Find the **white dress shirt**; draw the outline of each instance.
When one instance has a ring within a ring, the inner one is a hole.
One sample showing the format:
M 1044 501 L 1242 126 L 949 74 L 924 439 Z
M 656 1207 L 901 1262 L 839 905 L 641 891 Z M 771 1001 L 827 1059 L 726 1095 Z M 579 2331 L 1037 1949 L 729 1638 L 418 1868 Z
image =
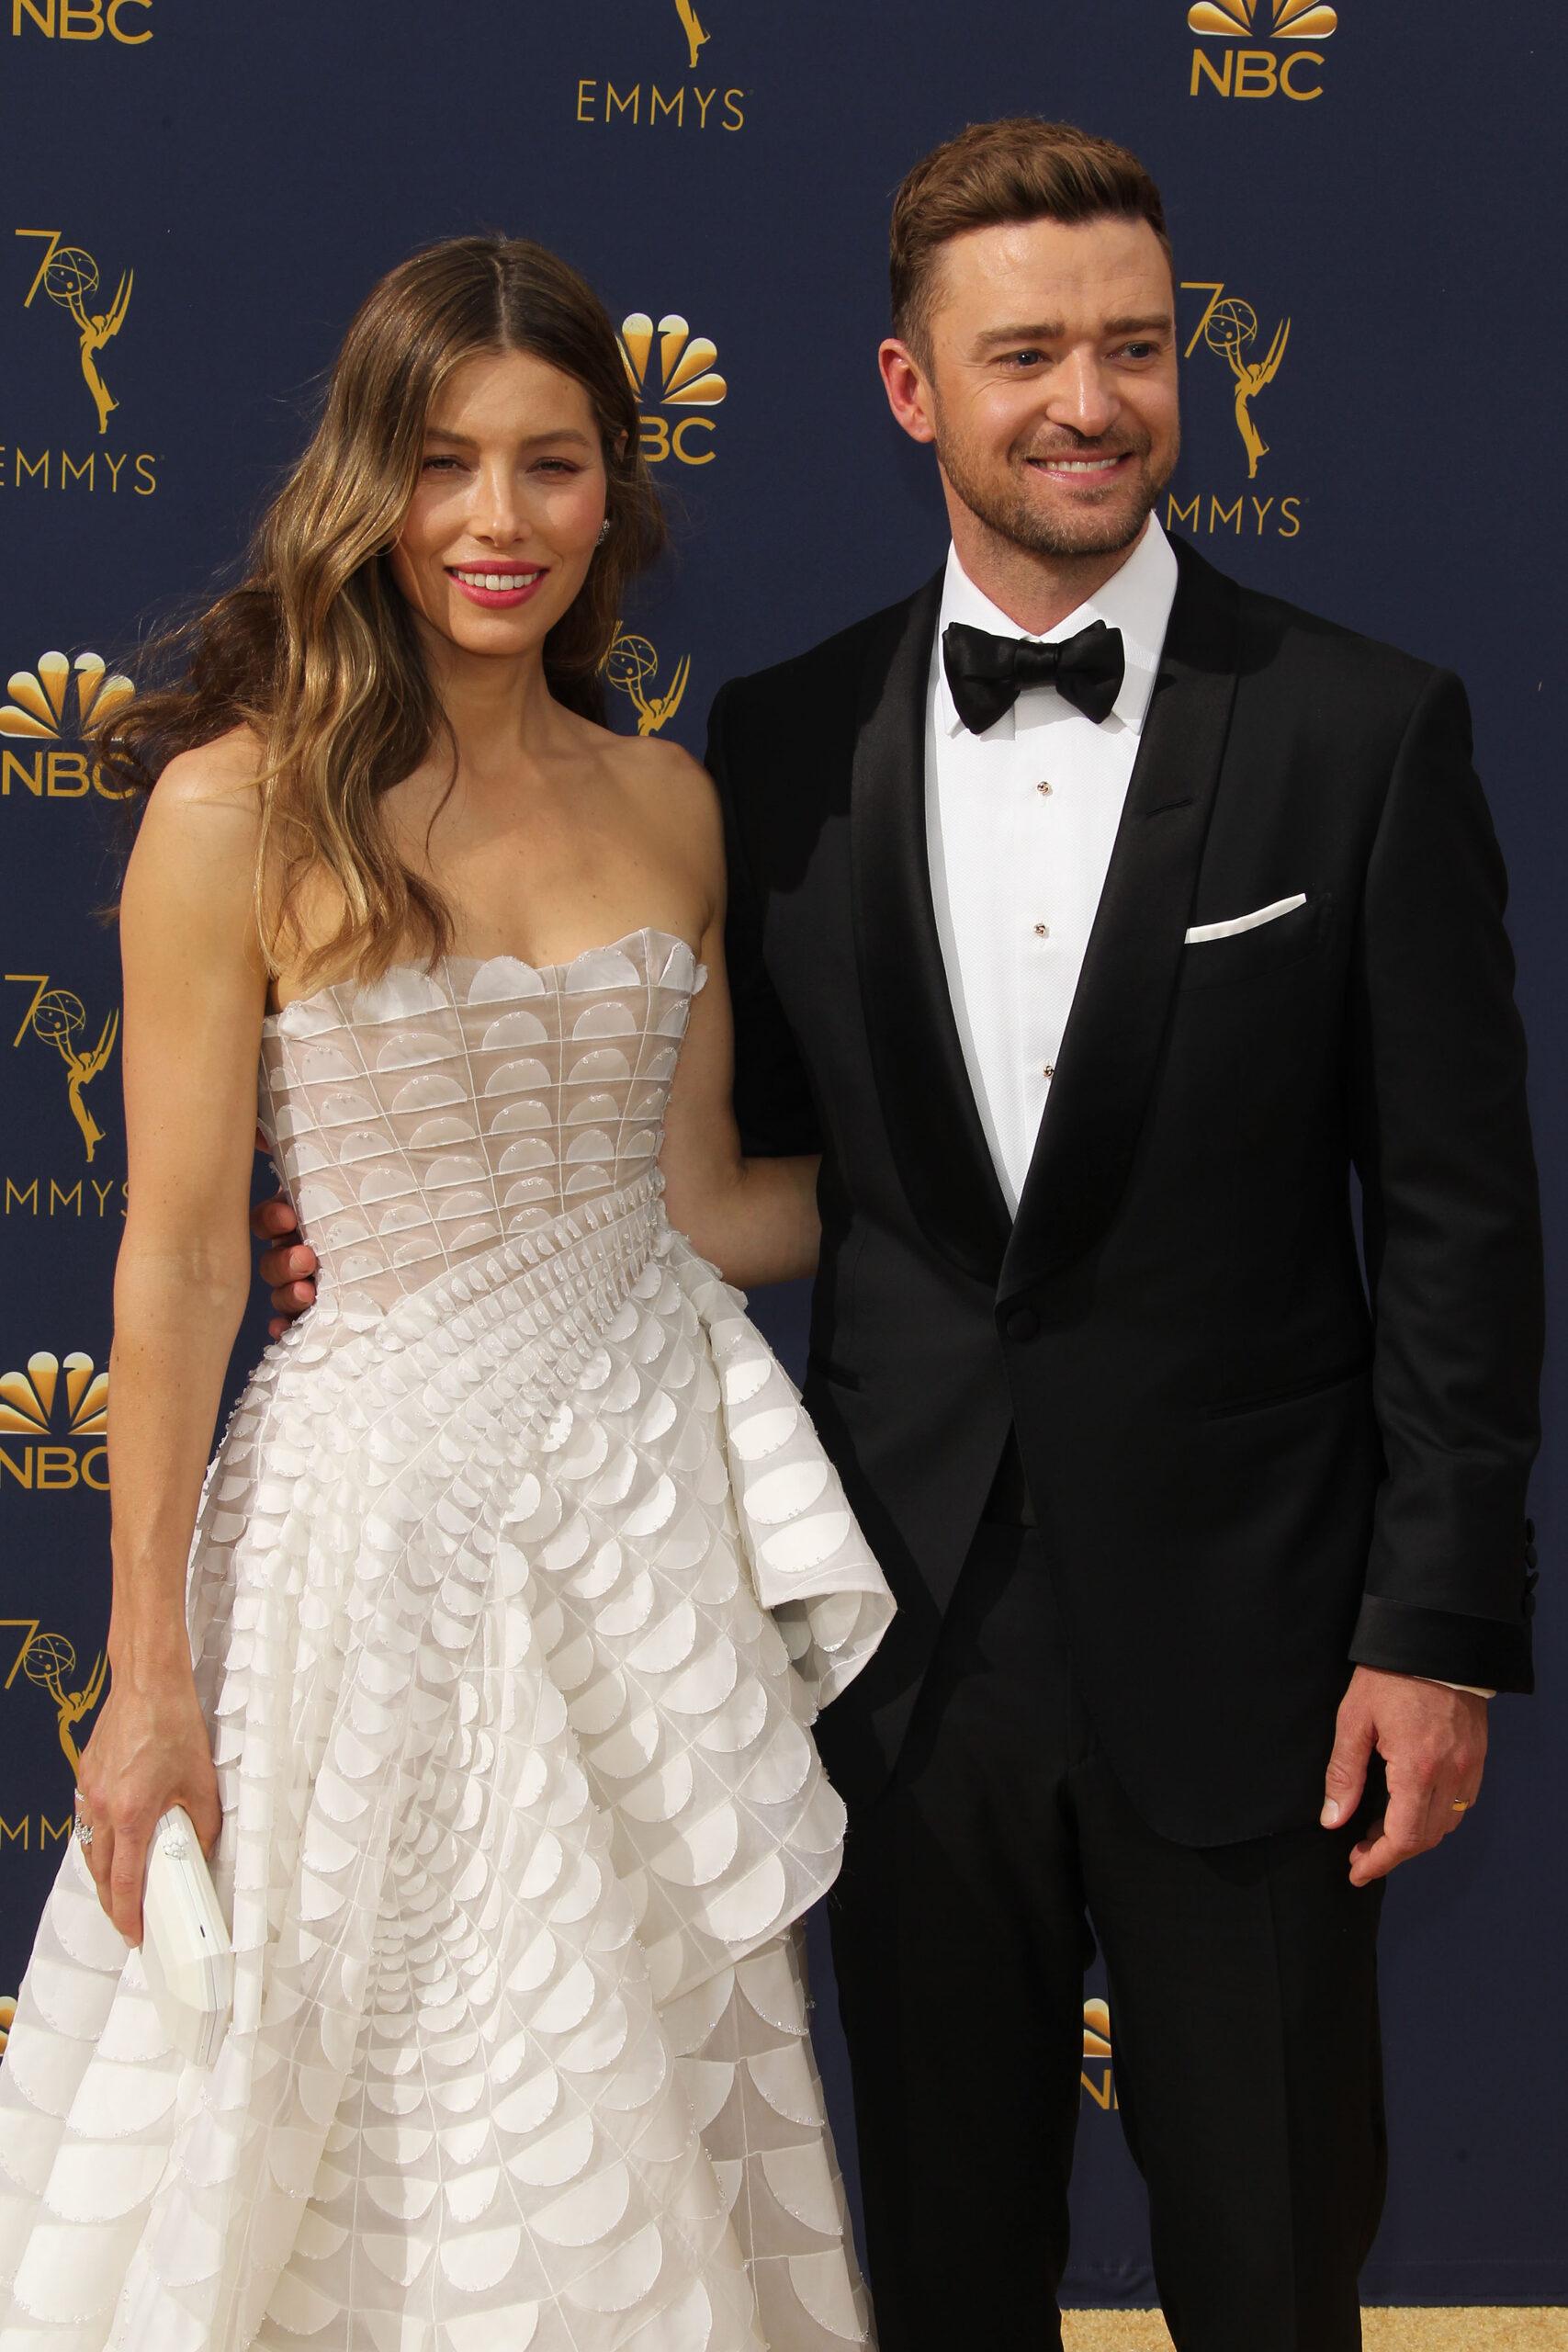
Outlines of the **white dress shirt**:
M 1143 538 L 1113 577 L 1038 642 L 1056 642 L 1100 619 L 1122 632 L 1126 671 L 1111 716 L 1097 725 L 1047 686 L 1021 691 L 1013 708 L 978 737 L 965 728 L 953 701 L 942 659 L 942 632 L 955 620 L 1014 639 L 1026 635 L 973 584 L 950 549 L 928 691 L 926 800 L 929 860 L 936 922 L 953 1010 L 975 1100 L 1009 1207 L 1016 1214 L 1073 1002 L 1148 708 L 1178 582 L 1176 556 L 1152 514 Z
M 942 663 L 942 633 L 955 621 L 1015 639 L 1025 635 L 973 584 L 950 551 L 928 693 L 927 830 L 933 901 L 951 997 L 975 1098 L 1006 1198 L 1015 1214 L 1049 1092 L 1146 715 L 1177 585 L 1177 559 L 1152 515 L 1143 538 L 1112 579 L 1038 642 L 1055 642 L 1100 619 L 1122 634 L 1126 672 L 1111 716 L 1097 725 L 1046 685 L 1021 691 L 1014 707 L 982 735 L 971 735 L 957 714 Z

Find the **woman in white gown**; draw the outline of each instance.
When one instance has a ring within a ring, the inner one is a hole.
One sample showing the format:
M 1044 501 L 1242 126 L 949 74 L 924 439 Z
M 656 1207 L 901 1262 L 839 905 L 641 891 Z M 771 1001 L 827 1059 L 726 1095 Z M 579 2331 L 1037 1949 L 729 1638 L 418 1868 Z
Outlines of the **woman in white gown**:
M 122 900 L 130 1208 L 115 1285 L 112 1687 L 82 1764 L 79 1827 L 43 1917 L 0 2078 L 0 2344 L 16 2352 L 821 2352 L 870 2340 L 808 2044 L 795 1923 L 835 1876 L 843 1817 L 805 1726 L 871 1655 L 892 1606 L 793 1387 L 705 1254 L 740 1282 L 807 1271 L 817 1241 L 811 1162 L 743 1163 L 731 1120 L 719 828 L 707 779 L 672 746 L 622 741 L 592 721 L 625 580 L 659 540 L 628 382 L 604 312 L 576 275 L 533 245 L 465 239 L 415 257 L 376 288 L 346 337 L 315 438 L 265 519 L 251 579 L 200 622 L 187 675 L 122 713 L 108 756 L 149 795 Z M 135 1944 L 149 1831 L 177 1803 L 207 1842 L 238 1956 L 232 2024 L 211 2072 L 180 2064 L 161 2032 Z M 245 1221 L 258 1056 L 262 1128 L 321 1267 L 319 1306 L 270 1348 L 200 1476 L 249 1274 Z

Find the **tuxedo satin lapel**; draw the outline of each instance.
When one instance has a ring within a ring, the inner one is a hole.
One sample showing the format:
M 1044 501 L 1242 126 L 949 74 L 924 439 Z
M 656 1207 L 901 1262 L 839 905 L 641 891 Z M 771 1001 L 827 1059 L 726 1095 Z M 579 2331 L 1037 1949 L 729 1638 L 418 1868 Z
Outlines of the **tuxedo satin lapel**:
M 941 574 L 889 618 L 888 633 L 867 665 L 854 753 L 852 806 L 852 875 L 859 977 L 879 1095 L 902 1177 L 916 1215 L 936 1250 L 966 1272 L 990 1283 L 999 1270 L 1010 1227 L 1009 1214 L 976 1109 L 953 1010 L 932 901 L 927 840 L 925 769 L 928 682 L 942 593 Z
M 1225 741 L 1235 687 L 1237 600 L 1234 585 L 1180 548 L 1181 576 L 1144 733 L 1000 1282 L 1003 1302 L 1087 1250 L 1108 1225 L 1126 1183 L 1158 1061 Z

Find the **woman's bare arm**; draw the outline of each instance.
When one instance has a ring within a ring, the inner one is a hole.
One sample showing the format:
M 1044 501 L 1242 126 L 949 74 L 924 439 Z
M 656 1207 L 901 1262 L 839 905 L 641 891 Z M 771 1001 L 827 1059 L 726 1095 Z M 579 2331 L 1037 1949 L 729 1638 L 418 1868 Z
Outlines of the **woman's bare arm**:
M 130 864 L 120 913 L 125 998 L 123 1064 L 130 1178 L 126 1227 L 117 1264 L 108 1437 L 112 1521 L 111 1690 L 83 1759 L 80 1789 L 95 1834 L 87 1857 L 106 1908 L 128 1940 L 139 1940 L 146 1845 L 160 1813 L 181 1803 L 209 1847 L 220 1827 L 216 1780 L 195 1688 L 185 1619 L 186 1565 L 226 1367 L 244 1307 L 250 1273 L 246 1227 L 256 1067 L 266 984 L 252 913 L 256 819 L 249 744 L 233 736 L 175 761 L 155 787 Z
M 671 1095 L 661 1157 L 670 1221 L 730 1281 L 743 1288 L 808 1275 L 816 1272 L 820 1238 L 817 1197 L 818 1157 L 744 1158 L 732 1106 L 733 1027 L 724 955 L 725 883 L 721 821 L 711 783 L 693 764 L 690 795 L 694 850 L 701 865 L 710 912 L 700 952 L 709 978 L 693 1003 L 689 1026 Z

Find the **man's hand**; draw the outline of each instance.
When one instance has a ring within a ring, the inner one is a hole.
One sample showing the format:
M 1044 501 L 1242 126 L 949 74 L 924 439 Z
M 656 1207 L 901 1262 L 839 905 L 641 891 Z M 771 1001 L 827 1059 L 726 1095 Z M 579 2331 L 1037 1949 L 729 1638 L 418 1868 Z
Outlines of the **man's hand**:
M 1335 1828 L 1349 1819 L 1360 1801 L 1373 1748 L 1384 1760 L 1388 1792 L 1386 1811 L 1351 1851 L 1351 1883 L 1363 1886 L 1442 1841 L 1466 1816 L 1455 1800 L 1474 1801 L 1480 1789 L 1487 1744 L 1487 1702 L 1477 1696 L 1405 1675 L 1358 1666 L 1338 1712 L 1334 1748 L 1326 1770 L 1322 1826 Z
M 250 1225 L 256 1240 L 273 1243 L 258 1261 L 261 1276 L 271 1291 L 272 1304 L 277 1312 L 268 1328 L 271 1338 L 278 1339 L 293 1319 L 314 1305 L 317 1294 L 313 1278 L 320 1265 L 314 1251 L 299 1238 L 294 1210 L 281 1194 L 257 1205 L 251 1211 Z

